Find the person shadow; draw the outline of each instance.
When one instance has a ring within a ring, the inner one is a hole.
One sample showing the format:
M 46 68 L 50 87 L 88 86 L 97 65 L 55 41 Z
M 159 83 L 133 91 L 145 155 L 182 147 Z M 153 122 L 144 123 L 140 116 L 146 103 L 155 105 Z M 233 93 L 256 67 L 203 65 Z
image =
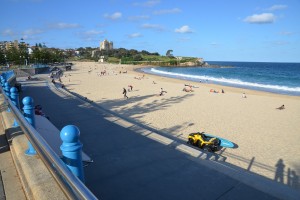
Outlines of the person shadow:
M 291 187 L 296 189 L 300 189 L 299 177 L 295 171 L 290 169 L 291 168 L 288 168 L 287 179 L 288 179 L 287 181 L 287 185 Z
M 275 176 L 274 179 L 275 181 L 283 184 L 284 182 L 284 170 L 285 166 L 282 159 L 279 159 L 275 166 L 276 168 Z
M 291 184 L 292 188 L 299 189 L 299 184 L 300 186 L 299 181 L 299 177 L 296 173 L 295 171 L 292 171 L 291 175 L 292 174 L 291 180 L 292 178 Z

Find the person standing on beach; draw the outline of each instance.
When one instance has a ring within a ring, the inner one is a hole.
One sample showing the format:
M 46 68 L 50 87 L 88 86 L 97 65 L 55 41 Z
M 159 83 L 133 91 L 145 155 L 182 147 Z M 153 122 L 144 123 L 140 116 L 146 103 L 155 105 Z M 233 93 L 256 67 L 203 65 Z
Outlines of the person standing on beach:
M 127 98 L 128 100 L 127 92 L 128 91 L 124 88 L 123 87 L 123 92 L 124 98 Z

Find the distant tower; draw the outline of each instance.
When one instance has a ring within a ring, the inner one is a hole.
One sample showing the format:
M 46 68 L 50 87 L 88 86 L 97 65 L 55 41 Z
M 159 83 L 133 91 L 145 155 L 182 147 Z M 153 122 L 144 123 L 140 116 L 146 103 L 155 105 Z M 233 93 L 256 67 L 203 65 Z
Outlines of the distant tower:
M 100 51 L 103 50 L 112 50 L 113 48 L 113 42 L 111 42 L 113 41 L 109 42 L 105 39 L 104 41 L 100 43 Z

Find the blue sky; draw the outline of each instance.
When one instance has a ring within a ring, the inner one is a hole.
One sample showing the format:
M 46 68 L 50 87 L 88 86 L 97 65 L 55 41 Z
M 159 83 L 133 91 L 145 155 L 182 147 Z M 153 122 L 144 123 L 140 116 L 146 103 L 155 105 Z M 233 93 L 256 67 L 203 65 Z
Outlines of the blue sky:
M 157 52 L 164 56 L 167 50 L 172 49 L 175 56 L 188 56 L 201 57 L 209 61 L 250 61 L 273 62 L 300 62 L 300 0 L 294 0 L 161 0 L 104 0 L 91 0 L 87 1 L 79 0 L 1 0 L 0 41 L 13 40 L 22 38 L 31 45 L 38 43 L 44 43 L 49 47 L 67 48 L 88 47 L 99 47 L 99 42 L 105 39 L 114 42 L 114 48 L 120 48 L 146 50 L 150 52 Z

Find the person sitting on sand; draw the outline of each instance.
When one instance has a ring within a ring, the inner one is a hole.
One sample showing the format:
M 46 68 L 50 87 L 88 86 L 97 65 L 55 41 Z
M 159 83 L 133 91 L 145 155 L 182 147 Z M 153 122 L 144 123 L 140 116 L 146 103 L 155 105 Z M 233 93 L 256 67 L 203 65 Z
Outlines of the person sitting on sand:
M 281 110 L 285 109 L 285 106 L 283 105 L 277 108 L 275 108 Z
M 185 86 L 183 89 L 183 91 L 188 92 L 193 92 L 192 87 L 193 86 L 188 85 L 190 86 Z
M 215 93 L 219 93 L 219 91 L 212 89 L 210 89 L 210 92 Z
M 242 95 L 242 98 L 247 98 L 246 94 L 244 92 Z
M 184 84 L 184 85 L 189 87 L 192 88 L 199 88 L 199 87 L 189 84 Z

